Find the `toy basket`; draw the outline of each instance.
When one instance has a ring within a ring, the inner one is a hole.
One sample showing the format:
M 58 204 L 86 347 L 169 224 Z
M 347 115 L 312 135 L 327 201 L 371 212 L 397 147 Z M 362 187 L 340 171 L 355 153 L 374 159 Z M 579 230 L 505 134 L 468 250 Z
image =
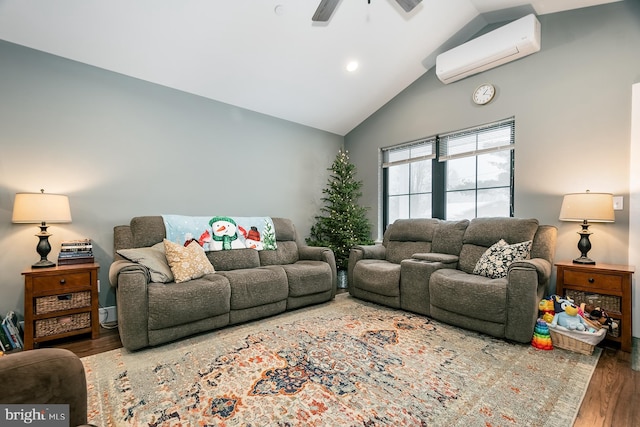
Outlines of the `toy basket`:
M 604 339 L 607 331 L 606 328 L 599 329 L 594 333 L 570 330 L 561 326 L 551 327 L 549 324 L 549 329 L 553 346 L 587 355 L 591 355 L 596 345 Z

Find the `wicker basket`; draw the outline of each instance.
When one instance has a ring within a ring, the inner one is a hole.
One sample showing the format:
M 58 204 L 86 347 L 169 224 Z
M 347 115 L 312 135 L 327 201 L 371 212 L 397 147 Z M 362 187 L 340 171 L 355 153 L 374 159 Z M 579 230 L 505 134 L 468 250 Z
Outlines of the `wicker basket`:
M 35 337 L 39 338 L 86 328 L 91 327 L 91 320 L 90 313 L 86 312 L 87 313 L 80 313 L 71 315 L 38 320 L 35 323 Z
M 614 312 L 621 313 L 621 297 L 613 295 L 605 295 L 594 293 L 590 293 L 571 289 L 567 289 L 564 294 L 569 298 L 573 300 L 575 304 L 579 306 L 582 303 L 599 307 L 607 312 Z
M 561 326 L 551 327 L 550 325 L 549 328 L 553 346 L 587 355 L 591 355 L 596 345 L 603 340 L 606 334 L 606 329 L 602 328 L 594 333 L 569 330 Z
M 37 298 L 36 297 L 35 314 L 43 314 L 75 308 L 87 307 L 91 305 L 91 291 L 84 291 L 82 292 L 78 292 L 61 295 L 56 295 Z

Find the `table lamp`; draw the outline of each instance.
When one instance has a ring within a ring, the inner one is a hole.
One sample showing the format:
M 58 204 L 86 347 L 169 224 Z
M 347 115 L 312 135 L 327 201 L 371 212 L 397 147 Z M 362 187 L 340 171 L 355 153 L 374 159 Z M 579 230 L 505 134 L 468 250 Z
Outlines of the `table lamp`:
M 51 250 L 51 247 L 48 239 L 51 234 L 47 232 L 47 223 L 71 223 L 71 217 L 68 197 L 64 195 L 52 194 L 46 194 L 42 189 L 40 193 L 17 193 L 15 197 L 12 218 L 12 223 L 40 223 L 40 232 L 34 236 L 40 238 L 36 249 L 41 258 L 41 260 L 31 266 L 34 268 L 54 267 L 55 263 L 48 260 L 47 256 Z
M 573 193 L 564 195 L 559 219 L 562 221 L 577 221 L 582 222 L 582 228 L 579 233 L 580 239 L 577 246 L 581 253 L 580 257 L 573 260 L 574 263 L 581 264 L 593 264 L 597 263 L 586 255 L 592 247 L 589 238 L 590 233 L 588 229 L 590 222 L 614 222 L 615 218 L 613 206 L 613 195 L 609 193 L 592 193 L 588 190 L 584 193 Z

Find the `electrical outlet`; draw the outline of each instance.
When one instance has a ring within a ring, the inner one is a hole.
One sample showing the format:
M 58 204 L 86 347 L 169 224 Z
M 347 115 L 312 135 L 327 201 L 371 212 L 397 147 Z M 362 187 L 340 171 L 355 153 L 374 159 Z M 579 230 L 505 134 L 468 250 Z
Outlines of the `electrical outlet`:
M 623 196 L 614 196 L 613 199 L 613 206 L 614 210 L 623 210 Z

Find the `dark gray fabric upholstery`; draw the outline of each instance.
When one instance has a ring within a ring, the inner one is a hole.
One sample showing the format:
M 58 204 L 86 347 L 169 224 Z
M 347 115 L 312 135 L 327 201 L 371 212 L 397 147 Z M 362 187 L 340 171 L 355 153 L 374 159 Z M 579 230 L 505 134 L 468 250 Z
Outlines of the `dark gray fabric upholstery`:
M 255 268 L 260 266 L 260 259 L 257 251 L 253 249 L 235 249 L 231 251 L 210 251 L 206 252 L 207 257 L 214 267 L 215 271 L 227 271 L 240 269 Z
M 464 316 L 497 323 L 505 323 L 506 319 L 507 278 L 497 279 L 491 279 L 477 275 L 471 275 L 456 269 L 441 269 L 432 273 L 429 284 L 430 302 L 432 307 L 439 307 Z
M 289 293 L 287 278 L 284 269 L 280 266 L 268 266 L 248 269 L 228 271 L 218 273 L 228 279 L 231 287 L 230 309 L 235 310 L 245 309 L 251 307 L 263 305 L 285 300 Z
M 537 305 L 547 289 L 551 276 L 557 231 L 554 226 L 540 225 L 536 219 L 502 218 L 478 218 L 470 221 L 441 221 L 430 219 L 398 220 L 385 231 L 382 244 L 366 246 L 355 246 L 351 249 L 348 269 L 349 291 L 354 297 L 431 316 L 447 323 L 520 342 L 530 342 L 538 313 Z M 472 274 L 476 264 L 485 251 L 501 239 L 510 244 L 532 240 L 531 258 L 513 263 L 505 278 L 492 279 Z
M 462 247 L 463 237 L 466 230 L 469 224 L 469 220 L 454 221 L 441 221 L 434 232 L 432 243 L 432 252 L 446 254 L 459 255 Z
M 468 273 L 473 273 L 474 268 L 480 258 L 489 247 L 503 239 L 509 244 L 517 243 L 527 241 L 533 239 L 538 228 L 538 221 L 534 219 L 504 218 L 478 218 L 471 221 L 464 234 L 462 248 L 460 253 L 459 268 Z
M 56 348 L 44 348 L 32 350 L 15 352 L 0 357 L 0 374 L 3 383 L 0 389 L 0 403 L 5 404 L 40 404 L 44 405 L 59 404 L 69 404 L 69 426 L 79 426 L 87 423 L 87 390 L 85 373 L 83 364 L 75 354 L 69 350 Z M 30 425 L 27 423 L 9 423 L 15 425 Z
M 288 218 L 272 218 L 275 230 L 277 250 L 256 251 L 251 249 L 206 252 L 217 273 L 178 284 L 172 282 L 164 284 L 151 282 L 148 268 L 125 260 L 115 252 L 120 249 L 151 246 L 163 241 L 166 233 L 162 216 L 134 217 L 128 226 L 114 226 L 114 259 L 109 272 L 110 283 L 116 290 L 119 332 L 123 347 L 134 350 L 175 340 L 193 334 L 237 323 L 277 314 L 289 308 L 297 308 L 330 300 L 335 296 L 337 283 L 335 257 L 329 248 L 309 247 L 299 241 L 295 227 Z
M 148 330 L 157 330 L 216 316 L 230 312 L 230 297 L 231 291 L 229 282 L 225 277 L 215 274 L 210 274 L 201 278 L 180 283 L 161 284 L 157 283 L 148 283 Z

